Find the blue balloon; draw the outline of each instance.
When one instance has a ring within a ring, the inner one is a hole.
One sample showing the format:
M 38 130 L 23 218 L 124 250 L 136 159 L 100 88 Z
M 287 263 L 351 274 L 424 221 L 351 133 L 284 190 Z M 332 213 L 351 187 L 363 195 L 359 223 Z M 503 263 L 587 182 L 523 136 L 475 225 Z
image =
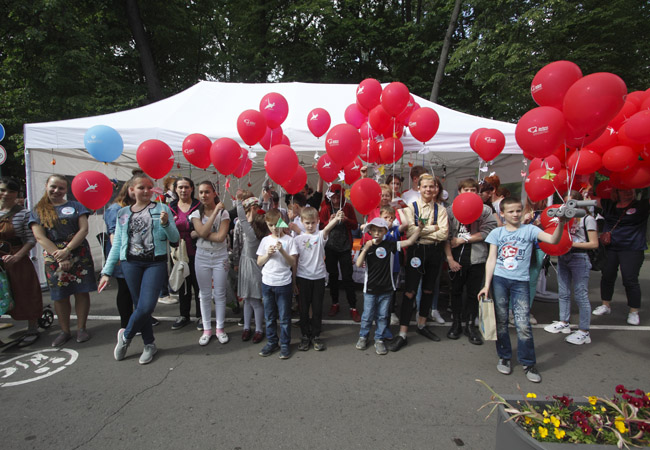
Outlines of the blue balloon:
M 102 162 L 112 162 L 122 154 L 124 146 L 123 141 L 119 133 L 114 129 L 108 126 L 102 125 L 97 125 L 88 129 L 84 137 L 84 144 L 89 153 L 96 159 Z

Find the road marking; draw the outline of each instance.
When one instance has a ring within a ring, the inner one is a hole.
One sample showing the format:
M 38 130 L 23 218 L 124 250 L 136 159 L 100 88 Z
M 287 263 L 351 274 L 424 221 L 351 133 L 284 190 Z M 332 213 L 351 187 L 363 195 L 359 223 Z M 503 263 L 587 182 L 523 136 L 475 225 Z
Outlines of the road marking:
M 59 349 L 55 348 L 53 349 L 45 349 L 17 356 L 8 360 L 0 362 L 0 387 L 7 387 L 16 386 L 39 380 L 53 375 L 64 370 L 78 359 L 78 351 L 63 348 Z

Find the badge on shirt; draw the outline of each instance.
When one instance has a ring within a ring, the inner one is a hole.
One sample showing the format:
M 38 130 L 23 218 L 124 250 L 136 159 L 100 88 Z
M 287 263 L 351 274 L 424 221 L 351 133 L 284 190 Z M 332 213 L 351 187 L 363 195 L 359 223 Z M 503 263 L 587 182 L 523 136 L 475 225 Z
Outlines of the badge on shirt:
M 75 211 L 75 208 L 73 207 L 68 206 L 61 209 L 61 213 L 64 215 L 68 216 L 69 215 L 73 215 Z
M 415 268 L 419 268 L 420 267 L 422 263 L 419 257 L 413 257 L 410 262 L 411 267 Z
M 637 208 L 631 208 L 626 211 L 627 216 L 628 215 L 632 215 L 635 214 L 637 210 L 635 209 Z
M 504 269 L 509 270 L 514 270 L 517 268 L 518 264 L 517 260 L 513 257 L 509 257 L 504 259 L 503 265 Z
M 126 214 L 119 217 L 119 222 L 121 226 L 123 226 L 127 223 L 128 219 L 128 215 Z
M 383 259 L 387 256 L 387 252 L 385 248 L 381 247 L 378 247 L 375 253 L 378 259 Z

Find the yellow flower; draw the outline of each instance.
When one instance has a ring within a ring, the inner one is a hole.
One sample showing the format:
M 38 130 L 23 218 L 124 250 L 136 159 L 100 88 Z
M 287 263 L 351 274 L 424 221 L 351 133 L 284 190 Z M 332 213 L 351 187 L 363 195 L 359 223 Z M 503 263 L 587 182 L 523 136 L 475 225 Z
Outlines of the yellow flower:
M 543 415 L 544 417 L 548 417 L 548 413 L 545 409 L 543 412 Z
M 526 397 L 528 398 L 532 398 L 533 399 L 537 398 L 536 394 L 534 393 L 527 393 Z
M 625 425 L 625 422 L 623 418 L 623 417 L 618 416 L 615 420 L 615 422 L 614 424 L 617 429 L 620 433 L 626 433 L 628 430 Z
M 546 438 L 548 434 L 548 430 L 544 427 L 540 426 L 538 428 L 540 435 L 541 438 Z
M 532 423 L 532 421 L 529 416 L 524 416 L 524 421 L 527 425 L 528 424 Z
M 601 406 L 601 412 L 606 412 L 606 408 Z
M 550 419 L 548 418 L 544 418 L 543 421 L 543 423 L 547 424 L 550 423 Z
M 565 435 L 565 431 L 559 428 L 555 428 L 554 433 L 556 438 L 559 440 L 563 439 Z
M 555 416 L 551 415 L 550 419 L 552 423 L 555 427 L 559 427 L 560 425 L 560 420 Z
M 595 405 L 596 404 L 598 400 L 597 397 L 593 396 L 589 396 L 588 398 L 589 402 L 591 405 Z

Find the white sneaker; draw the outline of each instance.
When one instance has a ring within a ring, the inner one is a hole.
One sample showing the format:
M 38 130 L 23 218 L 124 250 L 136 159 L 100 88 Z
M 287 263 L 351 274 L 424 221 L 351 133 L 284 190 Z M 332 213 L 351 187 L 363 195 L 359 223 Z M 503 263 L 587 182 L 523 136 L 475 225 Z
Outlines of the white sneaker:
M 390 321 L 390 325 L 399 325 L 399 319 L 396 315 L 395 313 L 391 313 Z
M 640 324 L 640 320 L 638 312 L 634 311 L 636 312 L 631 312 L 628 314 L 627 323 L 631 325 L 638 325 Z
M 440 324 L 444 324 L 445 322 L 444 318 L 442 318 L 442 317 L 437 309 L 433 309 L 431 312 L 431 316 L 435 321 L 436 322 Z
M 212 335 L 211 333 L 205 333 L 200 337 L 199 341 L 199 345 L 204 346 L 208 344 L 210 342 Z
M 229 342 L 229 336 L 224 332 L 220 333 L 217 333 L 217 338 L 221 344 L 225 344 Z
M 178 299 L 175 299 L 170 296 L 165 296 L 167 297 L 162 297 L 158 299 L 158 302 L 164 304 L 174 304 L 178 303 Z
M 144 346 L 144 349 L 142 354 L 138 362 L 142 365 L 150 363 L 152 361 L 153 357 L 157 352 L 157 348 L 155 344 L 151 343 L 153 344 L 148 344 Z
M 611 308 L 608 306 L 604 305 L 600 305 L 592 311 L 592 314 L 598 316 L 606 315 L 611 313 Z
M 570 323 L 565 323 L 561 321 L 555 321 L 545 327 L 544 326 L 544 331 L 546 331 L 550 333 L 562 333 L 567 334 L 571 333 Z
M 537 319 L 531 314 L 529 314 L 529 321 L 531 325 L 537 325 L 538 323 Z
M 582 330 L 578 330 L 565 338 L 566 342 L 577 345 L 587 344 L 591 343 L 590 333 Z

